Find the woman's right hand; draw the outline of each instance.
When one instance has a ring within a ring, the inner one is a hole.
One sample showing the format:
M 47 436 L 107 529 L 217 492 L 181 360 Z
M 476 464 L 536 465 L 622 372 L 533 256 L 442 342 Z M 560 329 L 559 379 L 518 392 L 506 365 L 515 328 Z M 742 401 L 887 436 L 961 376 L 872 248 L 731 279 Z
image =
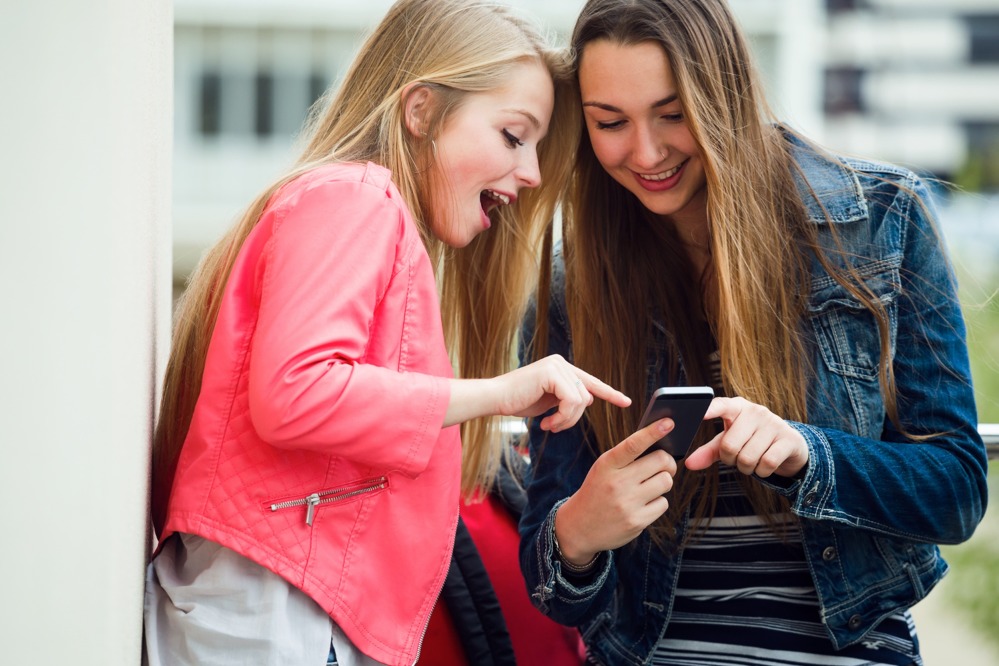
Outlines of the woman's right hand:
M 554 529 L 562 556 L 573 564 L 582 565 L 591 561 L 599 552 L 616 549 L 630 542 L 667 510 L 668 502 L 664 496 L 672 487 L 677 468 L 676 460 L 663 450 L 657 449 L 644 456 L 640 455 L 674 428 L 673 420 L 667 418 L 656 422 L 637 432 L 604 453 L 594 462 L 581 486 L 556 512 Z
M 557 411 L 543 418 L 539 424 L 542 429 L 557 432 L 574 426 L 595 398 L 600 398 L 620 407 L 628 407 L 631 403 L 630 398 L 596 378 L 571 364 L 559 355 L 552 355 L 492 379 L 451 380 L 451 397 L 444 425 L 451 425 L 481 416 L 498 415 L 528 417 L 539 416 L 557 406 Z

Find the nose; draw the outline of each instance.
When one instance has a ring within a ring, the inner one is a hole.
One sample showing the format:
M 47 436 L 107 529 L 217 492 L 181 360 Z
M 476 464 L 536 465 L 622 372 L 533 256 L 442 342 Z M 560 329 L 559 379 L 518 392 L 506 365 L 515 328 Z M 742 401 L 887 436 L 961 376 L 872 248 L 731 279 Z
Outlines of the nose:
M 662 143 L 650 128 L 638 128 L 633 136 L 632 153 L 632 159 L 636 165 L 642 168 L 651 169 L 662 163 L 665 158 Z
M 525 156 L 521 161 L 516 170 L 515 175 L 522 188 L 535 188 L 539 186 L 541 182 L 541 177 L 539 161 L 536 150 L 521 151 Z

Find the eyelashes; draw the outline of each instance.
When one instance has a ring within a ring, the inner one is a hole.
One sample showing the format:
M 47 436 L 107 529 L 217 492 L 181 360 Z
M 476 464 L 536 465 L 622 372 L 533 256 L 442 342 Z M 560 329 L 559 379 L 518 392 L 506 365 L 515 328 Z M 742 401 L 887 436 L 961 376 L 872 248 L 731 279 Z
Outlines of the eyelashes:
M 626 122 L 622 120 L 612 121 L 607 122 L 595 121 L 594 125 L 597 130 L 615 130 L 621 128 Z M 660 116 L 660 119 L 668 123 L 680 123 L 684 121 L 684 117 L 683 114 L 678 113 L 676 114 L 665 114 Z
M 523 146 L 524 142 L 515 135 L 508 130 L 503 128 L 502 133 L 509 147 L 514 148 L 518 146 Z

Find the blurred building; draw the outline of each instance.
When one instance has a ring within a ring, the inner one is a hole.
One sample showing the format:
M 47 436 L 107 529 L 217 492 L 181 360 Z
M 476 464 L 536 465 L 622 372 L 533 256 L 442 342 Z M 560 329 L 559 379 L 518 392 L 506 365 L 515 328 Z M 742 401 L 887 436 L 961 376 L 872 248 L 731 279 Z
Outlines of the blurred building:
M 174 251 L 174 278 L 181 284 L 200 256 L 262 188 L 283 171 L 294 157 L 293 142 L 310 104 L 345 71 L 364 32 L 382 17 L 392 0 L 185 0 L 175 0 Z M 821 130 L 821 42 L 824 20 L 823 0 L 732 0 L 760 57 L 761 68 L 781 111 L 811 131 Z M 511 0 L 507 3 L 531 13 L 564 38 L 569 31 L 584 0 Z
M 843 150 L 898 162 L 974 189 L 999 189 L 999 0 L 825 0 L 828 17 L 824 99 L 827 144 Z
M 893 161 L 955 183 L 966 191 L 982 193 L 950 196 L 940 200 L 942 228 L 955 255 L 986 285 L 993 284 L 995 262 L 999 254 L 999 157 L 999 0 L 825 0 L 828 23 L 823 99 L 826 144 L 842 151 Z
M 202 253 L 228 226 L 257 193 L 286 168 L 294 157 L 294 141 L 311 103 L 343 74 L 363 36 L 385 13 L 392 0 L 175 0 L 175 54 L 174 265 L 175 279 L 182 282 Z M 541 9 L 529 10 L 557 31 L 571 25 L 580 4 L 577 0 L 546 1 Z M 510 2 L 525 7 L 530 2 Z
M 974 177 L 976 163 L 985 181 L 999 142 L 999 0 L 729 0 L 752 43 L 777 116 L 836 150 L 898 162 L 945 178 Z M 285 169 L 294 156 L 293 141 L 312 101 L 344 72 L 363 34 L 386 12 L 390 0 L 175 0 L 174 271 L 181 283 L 207 245 L 214 241 L 261 189 Z M 569 32 L 583 0 L 508 0 L 511 4 L 532 13 L 563 37 Z

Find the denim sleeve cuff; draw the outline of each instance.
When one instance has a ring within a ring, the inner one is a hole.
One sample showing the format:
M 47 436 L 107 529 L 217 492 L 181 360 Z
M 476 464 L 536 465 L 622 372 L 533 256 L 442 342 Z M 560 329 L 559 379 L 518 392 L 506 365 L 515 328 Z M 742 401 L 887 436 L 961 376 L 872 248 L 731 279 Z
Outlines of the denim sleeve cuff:
M 799 493 L 810 471 L 814 458 L 813 452 L 815 447 L 806 430 L 807 426 L 786 420 L 786 423 L 800 433 L 805 440 L 809 451 L 809 461 L 798 474 L 792 477 L 785 477 L 774 475 L 764 478 L 756 476 L 757 481 L 781 495 L 786 497 L 793 498 Z
M 612 562 L 610 551 L 599 552 L 593 570 L 582 576 L 575 575 L 564 568 L 554 546 L 554 521 L 557 510 L 567 500 L 563 499 L 554 505 L 541 527 L 537 547 L 541 580 L 546 582 L 534 592 L 535 601 L 542 610 L 554 601 L 560 605 L 571 606 L 588 605 L 605 584 L 610 574 Z
M 774 474 L 767 478 L 755 477 L 760 483 L 781 495 L 787 497 L 794 497 L 800 490 L 802 483 L 802 478 L 795 478 L 781 477 Z
M 761 480 L 768 486 L 791 499 L 793 512 L 800 517 L 817 519 L 821 516 L 823 507 L 828 506 L 834 489 L 834 466 L 830 443 L 821 429 L 805 424 L 788 421 L 787 423 L 802 435 L 808 448 L 809 460 L 803 477 L 799 479 L 784 479 L 789 482 L 786 486 L 776 484 L 771 480 Z

